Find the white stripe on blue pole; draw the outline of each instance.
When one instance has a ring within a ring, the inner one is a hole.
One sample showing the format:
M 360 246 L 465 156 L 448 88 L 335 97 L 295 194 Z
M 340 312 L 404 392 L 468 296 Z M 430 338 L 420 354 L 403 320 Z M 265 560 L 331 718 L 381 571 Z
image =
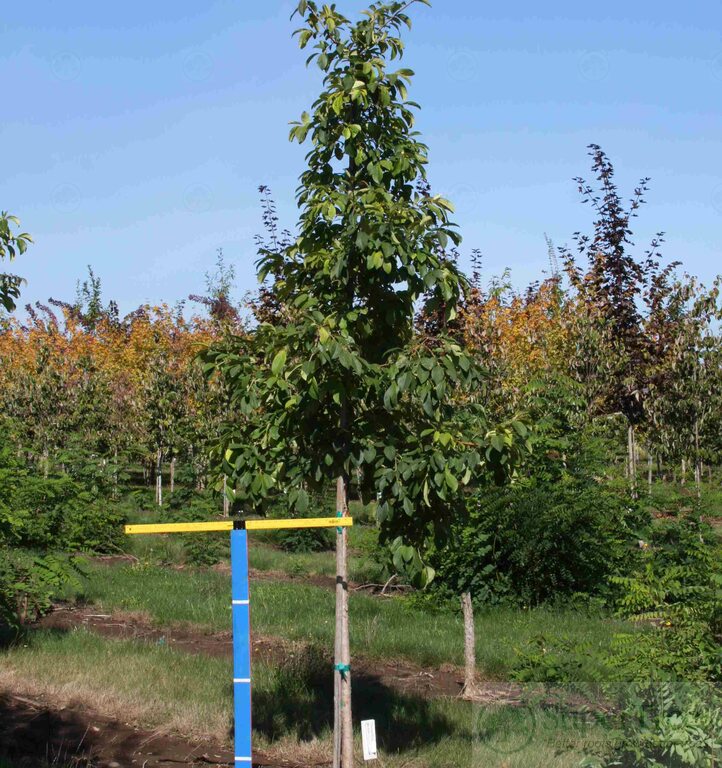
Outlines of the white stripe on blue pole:
M 251 680 L 250 657 L 250 616 L 247 531 L 233 529 L 231 533 L 231 576 L 233 632 L 233 664 L 235 756 L 235 763 L 251 763 Z

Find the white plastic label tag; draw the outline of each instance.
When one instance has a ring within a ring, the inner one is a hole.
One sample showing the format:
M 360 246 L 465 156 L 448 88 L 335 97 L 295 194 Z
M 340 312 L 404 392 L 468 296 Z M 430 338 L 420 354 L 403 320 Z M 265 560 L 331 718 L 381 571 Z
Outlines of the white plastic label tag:
M 361 727 L 363 751 L 363 756 L 365 761 L 377 759 L 376 731 L 375 730 L 375 720 L 365 720 L 361 722 Z

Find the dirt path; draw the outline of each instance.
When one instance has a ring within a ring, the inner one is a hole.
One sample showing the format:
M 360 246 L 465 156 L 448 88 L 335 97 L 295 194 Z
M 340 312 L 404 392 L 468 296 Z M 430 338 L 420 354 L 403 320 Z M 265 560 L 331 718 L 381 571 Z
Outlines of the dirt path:
M 165 644 L 182 652 L 227 658 L 232 658 L 232 640 L 230 632 L 208 633 L 191 626 L 156 627 L 143 614 L 103 613 L 93 606 L 76 607 L 63 605 L 41 619 L 37 627 L 67 631 L 80 626 L 105 637 L 131 639 L 157 644 Z M 427 698 L 460 695 L 463 683 L 463 671 L 451 665 L 429 670 L 405 661 L 381 661 L 354 656 L 354 675 L 357 679 L 390 688 L 399 693 Z M 254 636 L 252 642 L 252 660 L 279 664 L 303 648 L 303 644 L 274 637 Z M 485 699 L 494 700 L 513 698 L 513 690 L 506 684 L 487 683 Z
M 53 766 L 74 766 L 92 768 L 168 768 L 180 766 L 233 766 L 233 752 L 213 742 L 194 743 L 177 736 L 139 729 L 80 706 L 67 707 L 57 710 L 41 699 L 30 699 L 0 691 L 0 754 L 23 765 L 34 766 L 44 761 Z M 312 768 L 309 766 L 287 761 L 278 761 L 262 754 L 254 754 L 253 768 Z

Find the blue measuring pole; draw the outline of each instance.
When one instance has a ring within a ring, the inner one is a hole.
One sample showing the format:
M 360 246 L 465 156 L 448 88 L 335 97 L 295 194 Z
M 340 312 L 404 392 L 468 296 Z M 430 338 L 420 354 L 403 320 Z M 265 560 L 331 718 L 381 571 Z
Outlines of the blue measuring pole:
M 247 532 L 241 529 L 234 529 L 231 533 L 231 576 L 232 598 L 233 640 L 233 665 L 235 756 L 235 765 L 245 765 L 250 768 L 252 761 L 251 726 L 251 674 L 250 651 L 250 613 Z

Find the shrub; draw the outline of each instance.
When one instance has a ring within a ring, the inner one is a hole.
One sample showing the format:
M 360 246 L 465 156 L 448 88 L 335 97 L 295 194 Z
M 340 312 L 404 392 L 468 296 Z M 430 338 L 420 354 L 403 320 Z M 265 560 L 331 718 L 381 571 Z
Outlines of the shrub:
M 647 678 L 722 682 L 722 565 L 717 553 L 712 530 L 695 517 L 690 517 L 655 530 L 639 567 L 631 575 L 612 578 L 618 591 L 617 608 L 620 615 L 656 626 L 656 631 L 644 634 L 643 638 L 620 636 L 616 662 L 628 679 Z
M 285 551 L 296 553 L 304 553 L 324 551 L 331 549 L 333 545 L 333 534 L 332 529 L 310 528 L 304 529 L 295 529 L 279 530 L 276 536 L 276 540 L 279 547 Z
M 290 517 L 328 517 L 334 515 L 335 503 L 335 496 L 330 490 L 326 493 L 308 493 L 301 491 L 288 498 L 280 499 L 272 508 L 270 516 L 283 518 Z M 273 536 L 273 541 L 284 551 L 296 553 L 304 553 L 324 551 L 331 549 L 334 544 L 334 529 L 312 528 L 278 530 Z
M 62 586 L 75 580 L 81 572 L 75 560 L 52 555 L 42 556 L 28 550 L 12 548 L 0 545 L 0 618 L 11 626 L 16 627 L 36 619 L 50 608 L 52 598 Z
M 65 475 L 47 478 L 28 475 L 21 475 L 9 503 L 14 515 L 13 536 L 16 545 L 30 548 L 56 550 L 75 550 L 105 552 L 116 549 L 121 532 L 121 516 Z
M 516 650 L 516 655 L 511 672 L 512 680 L 524 683 L 572 684 L 587 682 L 596 682 L 605 678 L 607 671 L 605 662 L 589 643 L 580 643 L 566 637 L 549 637 L 538 635 L 521 648 Z
M 79 572 L 75 560 L 54 553 L 64 550 L 105 551 L 113 549 L 121 532 L 121 516 L 111 511 L 78 483 L 65 474 L 47 477 L 31 475 L 18 459 L 6 449 L 0 451 L 0 618 L 15 626 L 34 619 L 49 608 L 52 595 L 70 580 L 76 578 Z
M 213 497 L 208 494 L 182 488 L 175 491 L 170 498 L 169 505 L 164 514 L 164 518 L 170 522 L 207 521 L 218 517 L 218 510 L 219 504 L 218 497 Z M 230 556 L 228 550 L 229 546 L 228 535 L 221 533 L 208 533 L 201 536 L 192 534 L 182 536 L 184 562 L 189 565 L 205 567 L 216 564 L 224 557 Z
M 612 703 L 604 720 L 615 729 L 611 748 L 586 762 L 587 766 L 620 766 L 632 768 L 713 768 L 722 756 L 722 690 L 722 659 L 721 566 L 711 529 L 692 517 L 654 529 L 638 566 L 629 575 L 613 577 L 619 615 L 645 624 L 646 631 L 617 636 L 613 653 L 607 661 L 607 674 L 620 682 L 601 686 L 603 698 Z M 539 679 L 548 682 L 565 682 L 580 671 L 588 657 L 584 648 L 575 648 L 561 640 L 542 639 L 519 652 L 515 668 L 517 680 Z
M 618 713 L 611 723 L 612 748 L 583 762 L 584 768 L 611 768 L 616 765 L 625 768 L 716 768 L 722 755 L 722 697 L 717 687 L 698 683 L 664 683 L 638 682 L 613 688 L 607 687 L 606 699 L 613 702 Z
M 449 544 L 431 554 L 430 561 L 437 573 L 437 587 L 458 594 L 461 589 L 470 589 L 476 600 L 488 602 L 509 599 L 529 605 L 580 593 L 591 595 L 603 593 L 611 575 L 626 572 L 636 555 L 634 546 L 646 518 L 622 495 L 594 480 L 565 477 L 554 483 L 506 488 L 487 488 L 477 491 L 469 500 L 469 519 L 451 531 Z
M 123 515 L 99 501 L 89 498 L 86 494 L 82 494 L 76 500 L 65 507 L 59 532 L 63 548 L 72 551 L 96 552 L 101 553 L 117 551 L 123 536 L 122 529 Z

